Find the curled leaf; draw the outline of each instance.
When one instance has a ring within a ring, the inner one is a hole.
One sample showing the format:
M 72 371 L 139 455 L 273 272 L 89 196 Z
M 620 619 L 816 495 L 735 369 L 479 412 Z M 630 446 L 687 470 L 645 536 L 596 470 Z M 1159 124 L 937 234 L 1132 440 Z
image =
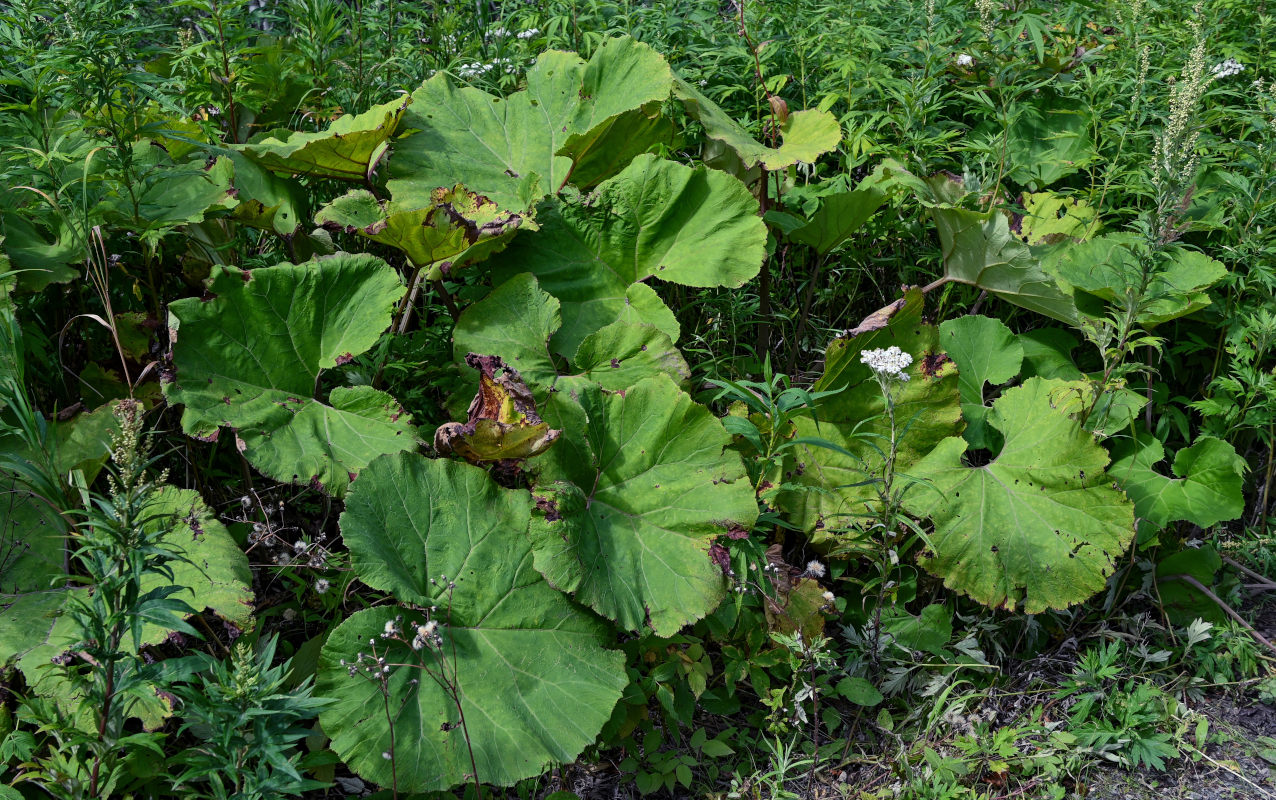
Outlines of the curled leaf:
M 466 357 L 466 364 L 480 372 L 479 390 L 469 408 L 467 423 L 447 423 L 436 430 L 434 444 L 440 454 L 454 453 L 472 463 L 527 459 L 545 452 L 562 432 L 550 429 L 537 413 L 532 393 L 517 371 L 505 365 L 501 358 L 470 353 Z

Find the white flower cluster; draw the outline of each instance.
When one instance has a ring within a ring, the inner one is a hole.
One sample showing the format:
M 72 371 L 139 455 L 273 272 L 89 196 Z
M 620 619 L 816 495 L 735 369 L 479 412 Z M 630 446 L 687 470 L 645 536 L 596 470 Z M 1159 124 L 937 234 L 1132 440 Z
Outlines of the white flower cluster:
M 482 76 L 494 70 L 499 70 L 507 74 L 511 74 L 516 70 L 509 58 L 497 58 L 492 63 L 471 62 L 460 65 L 456 69 L 457 76 L 465 79 L 469 79 Z
M 892 346 L 886 349 L 877 349 L 862 351 L 860 360 L 878 374 L 905 381 L 910 378 L 904 371 L 913 361 L 912 355 L 904 352 L 897 346 Z
M 956 56 L 955 62 L 958 67 L 971 67 L 975 63 L 973 58 L 970 54 L 962 53 Z
M 541 32 L 536 28 L 532 28 L 518 33 L 517 38 L 521 40 L 525 40 L 530 39 L 536 36 Z
M 1240 62 L 1233 58 L 1229 58 L 1213 67 L 1212 72 L 1216 78 L 1226 78 L 1238 74 L 1246 68 Z

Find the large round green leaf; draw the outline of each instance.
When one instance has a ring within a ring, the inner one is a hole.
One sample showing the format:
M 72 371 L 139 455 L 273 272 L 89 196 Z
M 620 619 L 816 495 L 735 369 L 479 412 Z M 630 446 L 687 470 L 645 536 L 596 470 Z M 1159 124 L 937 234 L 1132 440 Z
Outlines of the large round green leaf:
M 538 569 L 555 585 L 631 631 L 646 626 L 665 637 L 711 612 L 725 595 L 722 571 L 710 559 L 709 548 L 714 538 L 734 528 L 749 529 L 757 516 L 757 505 L 739 455 L 724 449 L 731 440 L 719 421 L 682 391 L 665 375 L 644 380 L 622 392 L 608 393 L 592 385 L 578 394 L 586 424 L 566 431 L 562 442 L 541 458 L 541 470 L 534 489 L 538 507 L 531 526 Z
M 942 440 L 961 431 L 961 417 L 956 368 L 944 352 L 936 328 L 922 321 L 923 301 L 921 291 L 913 288 L 904 297 L 829 345 L 825 354 L 825 372 L 812 389 L 839 392 L 817 402 L 812 416 L 799 417 L 794 421 L 797 438 L 832 443 L 838 450 L 810 442 L 796 445 L 784 462 L 785 482 L 797 488 L 782 492 L 777 501 L 796 523 L 809 532 L 816 545 L 834 541 L 833 532 L 847 528 L 873 510 L 878 501 L 878 486 L 869 481 L 882 477 L 892 429 L 881 390 L 869 367 L 860 361 L 862 351 L 897 346 L 914 358 L 906 372 L 910 380 L 899 385 L 894 396 L 898 444 L 895 464 L 897 471 L 908 472 L 912 464 Z
M 237 446 L 255 467 L 276 480 L 313 485 L 340 496 L 356 472 L 378 455 L 414 448 L 415 438 L 406 413 L 391 396 L 366 386 L 334 388 L 327 403 L 314 399 L 320 373 L 368 350 L 389 324 L 393 306 L 405 291 L 396 272 L 374 256 L 342 254 L 301 265 L 284 264 L 248 272 L 229 267 L 216 267 L 208 285 L 214 300 L 191 298 L 170 304 L 175 376 L 163 389 L 170 402 L 184 404 L 182 427 L 190 435 L 211 440 L 223 426 L 234 430 Z
M 274 132 L 258 140 L 236 147 L 269 169 L 280 173 L 315 176 L 362 182 L 369 180 L 371 171 L 383 151 L 382 147 L 395 132 L 413 98 L 404 96 L 370 109 L 362 114 L 341 116 L 323 132 Z M 449 180 L 438 185 L 450 185 Z
M 975 315 L 968 315 L 943 322 L 939 327 L 940 339 L 945 350 L 958 367 L 958 380 L 963 414 L 966 424 L 963 436 L 974 448 L 991 449 L 995 444 L 995 437 L 985 424 L 988 408 L 984 394 L 985 384 L 998 386 L 1009 381 L 1019 373 L 1024 353 L 1023 346 L 1006 325 L 997 319 Z
M 464 782 L 472 770 L 466 736 L 472 746 L 480 781 L 503 786 L 540 773 L 550 764 L 570 762 L 598 735 L 627 682 L 622 654 L 606 649 L 608 627 L 547 584 L 534 568 L 527 532 L 530 502 L 527 492 L 500 489 L 483 470 L 463 463 L 403 454 L 380 457 L 366 468 L 353 486 L 339 525 L 360 579 L 417 608 L 433 608 L 443 643 L 414 651 L 408 644 L 425 612 L 386 606 L 359 612 L 335 629 L 322 649 L 316 693 L 338 699 L 320 718 L 334 750 L 363 778 L 411 791 L 442 790 Z M 374 652 L 391 663 L 388 706 L 377 686 L 362 673 L 352 677 L 343 663 Z M 454 682 L 466 722 L 463 729 L 455 702 L 426 671 Z M 401 614 L 405 637 L 384 639 L 385 624 Z
M 1094 116 L 1088 103 L 1067 99 L 1047 90 L 1033 97 L 1035 102 L 1021 106 L 1008 128 L 1004 130 L 1004 150 L 1002 158 L 1006 161 L 1006 178 L 1020 185 L 1041 189 L 1085 168 L 1096 157 L 1096 148 L 1090 133 Z M 1003 134 L 1002 122 L 990 122 L 976 128 L 975 135 L 1001 138 Z
M 1185 520 L 1203 528 L 1208 528 L 1221 522 L 1238 518 L 1244 512 L 1243 481 L 1246 463 L 1229 443 L 1212 437 L 1201 437 L 1196 443 L 1177 452 L 1172 463 L 1173 478 L 1157 473 L 1154 467 L 1166 457 L 1161 441 L 1149 433 L 1140 433 L 1137 440 L 1125 439 L 1114 441 L 1111 448 L 1113 459 L 1109 472 L 1134 502 L 1136 515 L 1158 527 L 1164 527 L 1174 521 Z
M 926 481 L 905 497 L 910 512 L 933 519 L 932 552 L 922 555 L 921 564 L 949 586 L 988 606 L 1021 607 L 1027 614 L 1068 607 L 1100 591 L 1134 534 L 1134 507 L 1104 471 L 1109 456 L 1073 419 L 1052 404 L 1052 389 L 1062 382 L 1032 378 L 995 401 L 987 422 L 1004 436 L 1004 447 L 988 465 L 971 467 L 962 462 L 968 444 L 960 436 L 945 440 L 911 469 L 912 474 Z
M 604 327 L 584 339 L 572 360 L 573 370 L 563 370 L 555 361 L 550 351 L 549 342 L 562 323 L 559 300 L 542 290 L 532 274 L 522 273 L 508 280 L 462 314 L 454 333 L 454 349 L 457 362 L 462 364 L 469 353 L 499 356 L 510 366 L 518 370 L 533 391 L 538 403 L 543 403 L 551 391 L 577 391 L 584 383 L 595 383 L 610 391 L 624 389 L 644 378 L 663 372 L 680 382 L 690 375 L 687 364 L 666 333 L 650 325 L 619 321 Z
M 519 238 L 493 261 L 493 273 L 499 281 L 530 270 L 543 288 L 563 304 L 563 325 L 553 340 L 553 350 L 571 358 L 584 337 L 619 319 L 653 324 L 677 341 L 677 323 L 665 305 L 643 281 L 653 278 L 689 286 L 741 286 L 757 274 L 765 254 L 766 227 L 757 215 L 757 202 L 741 182 L 726 174 L 700 167 L 695 169 L 648 155 L 637 157 L 622 173 L 600 184 L 594 193 L 576 203 L 551 203 L 538 216 L 541 232 Z
M 736 152 L 747 169 L 759 165 L 769 170 L 779 170 L 800 162 L 813 163 L 819 156 L 836 148 L 841 140 L 841 129 L 836 117 L 827 111 L 807 110 L 790 113 L 780 127 L 781 143 L 778 147 L 768 147 L 758 142 L 720 107 L 683 79 L 677 78 L 674 84 L 674 94 L 685 106 L 689 114 L 702 124 L 708 137 L 722 142 Z
M 1011 232 L 1007 218 L 998 210 L 980 212 L 944 204 L 930 205 L 930 213 L 938 229 L 947 277 L 951 280 L 972 285 L 1004 300 L 1064 322 L 1075 323 L 1077 313 L 1073 300 L 1042 267 L 1029 248 Z
M 457 88 L 443 72 L 429 79 L 413 94 L 414 104 L 405 119 L 405 127 L 419 129 L 396 144 L 390 163 L 390 191 L 397 196 L 406 192 L 418 194 L 460 182 L 508 209 L 525 209 L 535 199 L 558 191 L 570 176 L 573 164 L 649 129 L 648 116 L 626 117 L 618 128 L 617 117 L 669 97 L 672 75 L 665 60 L 648 46 L 627 37 L 605 41 L 587 63 L 571 52 L 547 51 L 528 72 L 526 89 L 501 98 L 473 88 Z M 599 176 L 596 158 L 591 158 L 591 177 Z M 566 148 L 571 158 L 558 154 Z
M 1211 303 L 1206 289 L 1227 275 L 1224 265 L 1202 253 L 1175 245 L 1153 254 L 1147 252 L 1140 236 L 1129 233 L 1113 233 L 1079 243 L 1064 243 L 1053 249 L 1048 264 L 1070 290 L 1083 292 L 1076 301 L 1084 306 L 1087 294 L 1106 301 L 1125 304 L 1127 295 L 1138 296 L 1141 306 L 1138 319 L 1148 328 L 1200 310 Z M 1144 259 L 1154 261 L 1151 280 L 1146 287 L 1141 287 Z M 1101 308 L 1090 304 L 1094 314 L 1101 314 Z
M 315 215 L 316 224 L 358 235 L 400 250 L 417 267 L 436 265 L 426 276 L 434 281 L 468 263 L 479 260 L 503 248 L 527 220 L 520 214 L 504 211 L 488 199 L 458 186 L 451 188 L 438 187 L 425 196 L 396 197 L 388 202 L 380 200 L 367 190 L 357 189 L 337 198 Z

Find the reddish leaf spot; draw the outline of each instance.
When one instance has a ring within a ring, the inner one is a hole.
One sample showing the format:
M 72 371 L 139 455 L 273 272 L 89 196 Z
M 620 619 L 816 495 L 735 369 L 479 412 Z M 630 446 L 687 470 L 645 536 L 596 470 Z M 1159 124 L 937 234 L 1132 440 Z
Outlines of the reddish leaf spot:
M 729 551 L 719 543 L 715 542 L 710 546 L 709 553 L 710 560 L 720 568 L 724 575 L 731 574 Z

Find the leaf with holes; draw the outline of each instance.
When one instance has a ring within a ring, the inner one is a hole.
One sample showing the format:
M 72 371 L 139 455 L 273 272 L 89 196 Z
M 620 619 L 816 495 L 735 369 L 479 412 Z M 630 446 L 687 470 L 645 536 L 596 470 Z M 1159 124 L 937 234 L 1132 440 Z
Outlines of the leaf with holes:
M 584 337 L 617 320 L 653 324 L 676 342 L 679 327 L 670 310 L 645 282 L 653 278 L 685 286 L 741 286 L 757 275 L 765 254 L 766 227 L 757 214 L 757 202 L 743 184 L 729 175 L 701 167 L 695 169 L 647 155 L 636 158 L 622 173 L 600 184 L 594 193 L 574 203 L 549 201 L 537 217 L 541 232 L 520 238 L 491 262 L 494 275 L 499 281 L 527 271 L 535 275 L 543 289 L 561 301 L 563 324 L 551 344 L 553 351 L 572 358 Z
M 932 550 L 920 559 L 922 566 L 945 581 L 945 585 L 991 607 L 1021 608 L 1030 615 L 1079 603 L 1100 590 L 1134 535 L 1134 505 L 1112 484 L 1113 478 L 1104 471 L 1109 456 L 1071 417 L 1051 404 L 1051 391 L 1058 382 L 1033 377 L 996 400 L 988 416 L 989 425 L 1001 433 L 1005 443 L 989 464 L 970 467 L 962 461 L 969 444 L 959 436 L 945 440 L 911 469 L 912 474 L 927 481 L 905 497 L 906 508 L 913 514 L 932 518 Z
M 722 572 L 708 555 L 712 540 L 734 528 L 750 529 L 757 515 L 757 504 L 739 455 L 723 449 L 731 442 L 721 423 L 664 375 L 644 380 L 622 392 L 608 393 L 593 385 L 580 390 L 581 425 L 563 428 L 566 447 L 553 449 L 539 459 L 534 492 L 538 507 L 531 527 L 537 567 L 549 581 L 630 631 L 648 627 L 666 637 L 713 610 L 726 593 Z
M 369 190 L 357 189 L 337 198 L 316 214 L 315 223 L 330 229 L 352 233 L 402 251 L 413 265 L 420 267 L 434 266 L 426 275 L 426 279 L 437 280 L 470 263 L 479 261 L 504 248 L 521 227 L 536 228 L 523 215 L 504 211 L 488 199 L 458 186 L 451 188 L 436 188 L 425 196 L 379 201 Z
M 461 463 L 398 453 L 370 463 L 353 486 L 339 524 L 356 572 L 367 585 L 393 594 L 405 607 L 384 606 L 357 612 L 331 632 L 320 657 L 316 694 L 339 698 L 319 718 L 335 752 L 363 778 L 413 792 L 444 790 L 466 781 L 472 770 L 467 739 L 482 782 L 504 787 L 538 774 L 551 764 L 571 763 L 597 736 L 628 681 L 621 653 L 606 649 L 610 636 L 607 626 L 548 585 L 535 569 L 527 533 L 530 502 L 527 492 L 501 489 L 482 469 Z M 346 666 L 362 653 L 382 656 L 396 665 L 388 675 L 389 714 L 377 684 L 363 676 L 351 677 Z M 408 645 L 425 616 L 418 610 L 434 606 L 441 644 L 415 651 Z M 455 701 L 434 679 L 443 675 L 455 685 L 465 723 L 464 727 Z M 386 625 L 400 615 L 404 637 L 383 639 Z M 393 751 L 393 764 L 381 755 Z
M 248 272 L 229 267 L 215 267 L 208 288 L 214 299 L 189 298 L 170 304 L 174 375 L 163 389 L 170 403 L 184 405 L 182 428 L 191 436 L 211 440 L 223 426 L 234 431 L 237 447 L 257 469 L 278 481 L 310 484 L 340 497 L 354 474 L 379 454 L 412 449 L 417 443 L 407 415 L 390 395 L 367 386 L 337 387 L 325 402 L 315 398 L 321 373 L 368 350 L 390 323 L 392 309 L 405 290 L 396 272 L 376 257 L 343 253 L 301 265 L 284 264 Z

